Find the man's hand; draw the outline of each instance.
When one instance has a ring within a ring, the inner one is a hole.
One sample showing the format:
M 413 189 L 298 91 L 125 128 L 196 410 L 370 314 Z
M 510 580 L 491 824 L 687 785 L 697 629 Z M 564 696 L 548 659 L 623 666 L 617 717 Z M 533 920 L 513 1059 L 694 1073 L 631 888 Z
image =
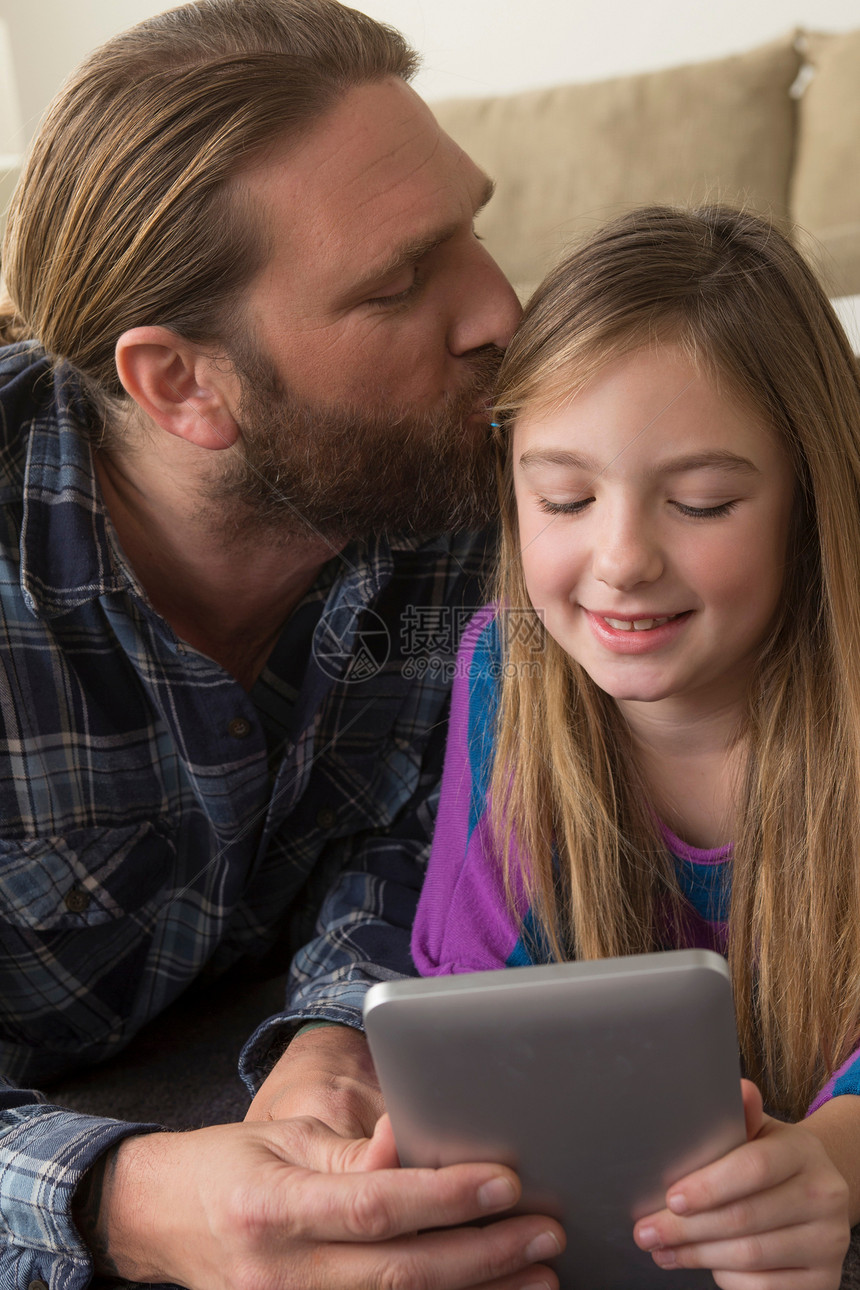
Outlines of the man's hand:
M 320 1120 L 342 1136 L 357 1139 L 371 1136 L 384 1106 L 366 1040 L 361 1032 L 346 1025 L 318 1026 L 296 1037 L 276 1064 L 251 1103 L 246 1119 L 251 1121 L 288 1119 L 298 1116 L 311 1116 Z
M 520 1195 L 519 1183 L 509 1170 L 495 1165 L 460 1165 L 438 1170 L 399 1170 L 388 1118 L 381 1119 L 371 1140 L 347 1140 L 312 1118 L 219 1126 L 182 1134 L 160 1133 L 126 1139 L 90 1172 L 76 1199 L 75 1218 L 95 1257 L 97 1270 L 137 1281 L 175 1282 L 192 1290 L 363 1290 L 373 1287 L 409 1290 L 453 1290 L 479 1286 L 486 1290 L 556 1290 L 558 1278 L 540 1263 L 563 1249 L 564 1237 L 558 1224 L 547 1218 L 515 1217 L 482 1227 L 461 1226 L 511 1207 Z

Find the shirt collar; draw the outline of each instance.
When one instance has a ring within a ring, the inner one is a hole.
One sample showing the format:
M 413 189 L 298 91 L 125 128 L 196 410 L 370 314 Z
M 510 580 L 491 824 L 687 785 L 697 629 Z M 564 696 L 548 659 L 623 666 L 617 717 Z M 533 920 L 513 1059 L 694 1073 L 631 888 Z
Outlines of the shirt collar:
M 18 409 L 18 424 L 26 445 L 23 484 L 20 582 L 24 599 L 35 616 L 48 619 L 64 614 L 104 595 L 135 588 L 128 569 L 118 560 L 110 539 L 110 522 L 98 489 L 86 426 L 86 409 L 71 367 L 63 363 L 51 371 L 49 362 L 38 350 L 30 353 L 27 367 L 19 372 L 18 380 L 27 380 L 30 387 L 29 408 Z M 6 385 L 2 392 L 4 404 L 12 387 Z

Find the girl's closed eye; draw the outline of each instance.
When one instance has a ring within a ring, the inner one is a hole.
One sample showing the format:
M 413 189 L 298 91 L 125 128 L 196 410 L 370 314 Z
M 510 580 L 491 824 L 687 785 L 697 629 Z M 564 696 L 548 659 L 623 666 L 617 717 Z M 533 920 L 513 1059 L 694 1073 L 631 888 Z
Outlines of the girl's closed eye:
M 694 506 L 673 500 L 672 504 L 680 514 L 690 518 L 699 519 L 711 519 L 726 516 L 733 512 L 737 507 L 739 499 L 735 499 L 711 506 Z
M 550 515 L 571 514 L 577 514 L 581 512 L 594 500 L 592 496 L 581 496 L 565 502 L 556 502 L 544 497 L 538 497 L 539 508 Z
M 708 506 L 696 506 L 674 500 L 670 503 L 681 515 L 694 519 L 714 519 L 729 515 L 736 509 L 739 499 L 733 499 L 726 502 Z M 542 496 L 537 499 L 539 508 L 550 515 L 579 514 L 595 499 L 591 496 L 581 496 L 568 501 L 558 502 Z

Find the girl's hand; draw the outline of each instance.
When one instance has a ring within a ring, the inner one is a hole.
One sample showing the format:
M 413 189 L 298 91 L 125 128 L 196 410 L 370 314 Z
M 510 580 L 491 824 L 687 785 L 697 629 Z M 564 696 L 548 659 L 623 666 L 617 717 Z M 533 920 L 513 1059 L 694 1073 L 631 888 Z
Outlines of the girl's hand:
M 718 1286 L 730 1290 L 837 1290 L 849 1241 L 848 1186 L 819 1139 L 802 1124 L 786 1124 L 764 1115 L 759 1091 L 749 1081 L 742 1081 L 748 1142 L 707 1167 L 686 1176 L 668 1190 L 665 1209 L 636 1222 L 633 1239 L 663 1268 L 702 1268 L 711 1270 Z

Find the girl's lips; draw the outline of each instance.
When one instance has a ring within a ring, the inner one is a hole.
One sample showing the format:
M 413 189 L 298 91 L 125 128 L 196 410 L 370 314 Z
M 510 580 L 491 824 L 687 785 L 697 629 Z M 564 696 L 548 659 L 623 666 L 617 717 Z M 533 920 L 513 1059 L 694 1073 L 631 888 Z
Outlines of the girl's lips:
M 686 611 L 673 615 L 632 617 L 611 615 L 607 616 L 583 609 L 593 633 L 600 642 L 616 653 L 635 654 L 645 653 L 661 647 L 672 641 L 680 634 L 693 611 Z
M 591 611 L 611 628 L 624 631 L 637 630 L 648 630 L 661 626 L 680 615 L 674 612 L 660 615 L 651 613 L 616 615 Z

